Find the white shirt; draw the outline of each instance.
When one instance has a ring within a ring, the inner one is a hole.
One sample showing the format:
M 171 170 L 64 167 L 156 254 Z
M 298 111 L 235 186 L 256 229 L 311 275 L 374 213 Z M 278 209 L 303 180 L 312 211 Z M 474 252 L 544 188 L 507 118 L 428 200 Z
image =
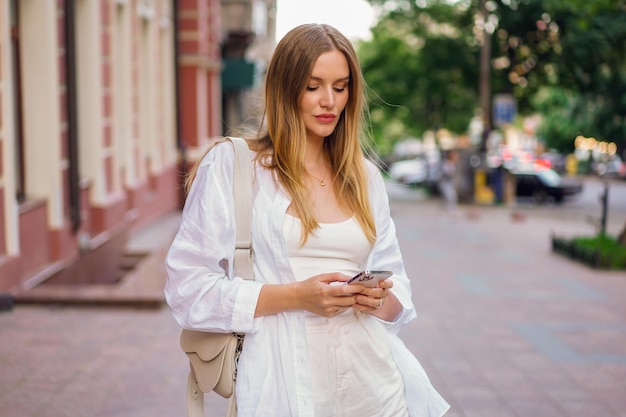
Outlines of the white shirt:
M 232 187 L 234 156 L 232 145 L 219 144 L 206 155 L 200 165 L 183 210 L 181 225 L 166 257 L 167 278 L 165 297 L 177 322 L 185 328 L 215 332 L 245 332 L 246 336 L 238 367 L 237 396 L 239 417 L 314 417 L 303 311 L 292 311 L 255 318 L 254 313 L 262 285 L 294 282 L 295 278 L 289 262 L 283 227 L 287 209 L 291 201 L 269 170 L 255 165 L 252 219 L 252 240 L 255 281 L 248 281 L 233 275 L 229 267 L 232 263 L 235 245 L 234 202 Z M 397 336 L 400 327 L 417 317 L 411 298 L 410 281 L 406 275 L 390 212 L 384 181 L 377 168 L 368 162 L 370 200 L 375 219 L 377 238 L 363 268 L 394 270 L 392 291 L 404 308 L 394 322 L 376 321 L 387 326 L 394 359 L 402 371 L 411 417 L 442 416 L 449 406 L 433 388 L 420 364 Z

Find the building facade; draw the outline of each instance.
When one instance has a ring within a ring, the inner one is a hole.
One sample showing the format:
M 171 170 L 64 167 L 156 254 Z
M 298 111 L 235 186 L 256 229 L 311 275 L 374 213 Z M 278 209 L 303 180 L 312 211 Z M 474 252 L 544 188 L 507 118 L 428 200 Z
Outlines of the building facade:
M 0 2 L 0 292 L 32 288 L 44 282 L 75 283 L 105 283 L 117 279 L 119 262 L 129 232 L 181 207 L 182 197 L 180 184 L 185 170 L 223 130 L 222 56 L 225 40 L 230 37 L 223 20 L 224 10 L 233 11 L 225 0 L 8 0 Z M 237 1 L 242 13 L 253 12 L 255 7 L 268 12 L 275 6 L 273 1 Z

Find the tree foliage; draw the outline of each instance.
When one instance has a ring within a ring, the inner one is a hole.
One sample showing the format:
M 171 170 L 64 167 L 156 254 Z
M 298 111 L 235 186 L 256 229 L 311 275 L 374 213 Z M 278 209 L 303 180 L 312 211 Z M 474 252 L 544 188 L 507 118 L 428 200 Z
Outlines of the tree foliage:
M 626 63 L 626 7 L 623 1 L 599 0 L 571 0 L 566 2 L 558 0 L 493 0 L 498 18 L 499 29 L 495 33 L 496 42 L 493 52 L 496 79 L 495 83 L 500 88 L 514 92 L 519 101 L 521 110 L 526 113 L 540 111 L 545 120 L 539 132 L 550 146 L 565 151 L 571 151 L 574 137 L 580 134 L 618 142 L 623 150 L 626 143 Z
M 549 146 L 566 151 L 571 150 L 573 138 L 579 134 L 615 141 L 622 151 L 626 147 L 626 2 L 622 0 L 485 0 L 489 16 L 481 23 L 477 17 L 481 0 L 368 0 L 379 11 L 380 19 L 372 31 L 372 39 L 359 47 L 366 80 L 373 91 L 372 123 L 376 137 L 380 139 L 422 134 L 425 129 L 445 127 L 455 132 L 463 132 L 478 103 L 478 59 L 481 28 L 478 23 L 490 25 L 493 30 L 491 55 L 492 93 L 510 92 L 517 98 L 519 111 L 526 114 L 540 111 L 545 121 L 540 131 Z
M 434 2 L 426 7 L 420 7 L 414 2 L 403 3 L 397 8 L 389 8 L 372 31 L 372 40 L 359 44 L 359 52 L 366 81 L 372 92 L 371 99 L 372 127 L 378 143 L 389 143 L 408 136 L 419 136 L 426 130 L 444 127 L 456 133 L 464 132 L 474 111 L 477 98 L 477 55 L 475 49 L 468 47 L 468 34 L 460 28 L 468 26 L 462 21 L 466 16 L 457 8 L 444 2 Z

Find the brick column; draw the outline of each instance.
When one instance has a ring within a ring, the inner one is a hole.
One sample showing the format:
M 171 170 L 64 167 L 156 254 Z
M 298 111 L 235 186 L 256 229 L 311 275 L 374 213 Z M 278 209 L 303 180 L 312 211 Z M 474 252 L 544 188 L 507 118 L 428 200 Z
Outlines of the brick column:
M 216 0 L 182 0 L 178 2 L 179 76 L 180 129 L 182 140 L 189 152 L 188 158 L 191 163 L 213 138 L 222 134 L 221 130 L 220 39 L 219 17 L 220 3 Z

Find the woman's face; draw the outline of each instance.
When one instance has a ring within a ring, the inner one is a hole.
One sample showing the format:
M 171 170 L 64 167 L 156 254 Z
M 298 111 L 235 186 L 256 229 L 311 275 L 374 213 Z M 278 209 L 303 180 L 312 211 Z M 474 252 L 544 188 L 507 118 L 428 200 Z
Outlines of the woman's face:
M 346 106 L 349 96 L 349 83 L 350 71 L 346 57 L 340 51 L 334 50 L 321 54 L 316 60 L 305 91 L 300 99 L 299 108 L 307 131 L 307 140 L 320 140 L 332 134 L 339 120 L 340 115 Z

